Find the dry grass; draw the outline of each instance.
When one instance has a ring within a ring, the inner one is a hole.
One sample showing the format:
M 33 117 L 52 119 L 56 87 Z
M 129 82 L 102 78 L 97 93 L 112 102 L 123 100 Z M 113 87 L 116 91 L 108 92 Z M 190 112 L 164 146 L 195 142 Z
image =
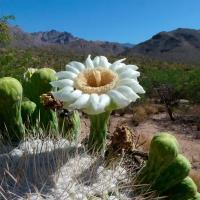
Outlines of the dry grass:
M 149 102 L 147 102 L 141 105 L 139 105 L 133 108 L 133 120 L 134 124 L 138 125 L 140 123 L 144 121 L 149 118 L 149 116 L 154 114 L 158 114 L 162 112 L 165 112 L 165 107 L 163 105 L 151 103 Z
M 141 134 L 139 138 L 138 143 L 141 144 L 141 147 L 140 147 L 143 151 L 148 152 L 150 148 L 151 141 L 153 137 L 153 135 Z
M 136 106 L 133 110 L 133 120 L 134 124 L 138 125 L 141 121 L 142 122 L 147 119 L 148 116 L 145 109 L 143 108 L 145 107 L 139 106 L 137 108 Z

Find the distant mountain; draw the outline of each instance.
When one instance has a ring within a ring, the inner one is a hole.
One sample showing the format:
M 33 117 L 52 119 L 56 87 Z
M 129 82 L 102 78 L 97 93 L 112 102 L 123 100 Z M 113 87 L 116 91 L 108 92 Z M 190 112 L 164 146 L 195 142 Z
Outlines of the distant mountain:
M 126 55 L 137 55 L 148 56 L 150 57 L 168 61 L 175 62 L 194 64 L 200 64 L 200 30 L 188 29 L 187 29 L 180 28 L 169 32 L 161 32 L 155 35 L 150 39 L 135 46 L 129 49 L 122 54 Z
M 126 47 L 131 48 L 135 46 L 135 44 L 127 43 L 119 43 L 123 46 Z
M 43 43 L 58 44 L 62 44 L 62 45 L 66 44 L 70 44 L 69 43 L 80 39 L 76 37 L 74 37 L 71 33 L 65 32 L 61 32 L 54 30 L 50 30 L 52 31 L 44 32 L 39 32 L 31 33 L 32 36 L 36 38 Z
M 41 47 L 54 47 L 58 50 L 74 53 L 89 54 L 89 53 L 94 54 L 115 55 L 116 55 L 120 54 L 124 52 L 129 48 L 127 45 L 118 43 L 103 41 L 88 41 L 74 36 L 70 33 L 66 32 L 61 32 L 54 30 L 43 32 L 27 33 L 23 31 L 18 27 L 10 27 L 10 31 L 12 38 L 12 40 L 10 46 L 13 47 L 20 48 Z
M 22 48 L 39 47 L 52 47 L 57 50 L 66 52 L 75 53 L 86 55 L 88 54 L 109 55 L 122 55 L 126 57 L 129 56 L 144 56 L 162 60 L 166 61 L 182 63 L 195 64 L 200 64 L 200 30 L 190 29 L 186 29 L 180 28 L 172 31 L 166 32 L 161 32 L 155 35 L 150 39 L 144 42 L 135 45 L 127 43 L 118 43 L 103 41 L 90 41 L 73 36 L 70 32 L 61 32 L 54 30 L 43 32 L 27 33 L 23 31 L 18 27 L 10 27 L 10 32 L 13 39 L 10 45 L 12 47 Z

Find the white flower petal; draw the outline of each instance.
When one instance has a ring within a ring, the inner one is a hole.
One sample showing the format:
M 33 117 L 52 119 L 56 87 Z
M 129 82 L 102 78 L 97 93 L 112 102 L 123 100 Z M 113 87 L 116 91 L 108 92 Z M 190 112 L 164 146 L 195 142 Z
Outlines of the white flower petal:
M 49 83 L 54 87 L 56 87 L 60 88 L 60 89 L 65 87 L 66 86 L 73 86 L 74 85 L 74 81 L 69 79 L 61 79 L 63 80 L 54 81 Z
M 126 65 L 123 63 L 118 64 L 122 67 L 115 68 L 117 69 L 115 71 L 119 74 L 126 71 L 127 69 Z
M 80 72 L 78 69 L 70 65 L 66 65 L 65 67 L 66 71 L 68 71 L 72 72 L 76 74 L 79 74 Z
M 126 85 L 133 89 L 133 91 L 140 94 L 144 94 L 145 92 L 143 88 L 139 83 L 139 82 L 133 79 L 128 78 L 124 78 L 126 79 L 123 79 L 119 81 L 119 85 Z
M 63 101 L 67 103 L 71 103 L 75 101 L 82 95 L 82 91 L 78 90 L 75 90 L 70 93 L 68 93 L 62 98 L 64 98 Z
M 122 63 L 116 63 L 109 66 L 111 67 L 109 67 L 111 70 L 116 71 L 124 67 L 124 64 Z
M 74 67 L 80 71 L 83 71 L 85 68 L 84 64 L 83 64 L 79 62 L 73 61 L 68 64 Z
M 61 72 L 57 72 L 56 75 L 58 78 L 59 79 L 69 79 L 74 80 L 77 76 L 78 75 L 72 72 L 66 71 L 59 71 Z
M 99 99 L 100 101 L 98 94 L 95 93 L 90 95 L 89 106 L 91 106 L 91 108 L 93 112 L 97 112 L 97 111 L 99 107 Z
M 71 109 L 82 109 L 86 107 L 88 103 L 90 96 L 89 94 L 83 94 L 80 96 L 79 97 L 74 103 L 69 105 L 68 107 Z
M 62 100 L 66 99 L 66 95 L 67 95 L 74 90 L 74 88 L 70 86 L 67 86 L 62 89 L 56 92 L 52 92 L 52 95 L 57 99 L 61 101 L 64 101 Z
M 99 101 L 100 105 L 100 107 L 104 108 L 104 112 L 105 110 L 105 108 L 109 105 L 111 101 L 110 97 L 106 94 L 101 94 L 100 97 Z
M 92 115 L 97 114 L 99 114 L 105 112 L 105 108 L 109 105 L 111 100 L 109 96 L 105 94 L 100 95 L 100 96 L 97 94 L 91 94 L 88 104 L 87 108 L 83 110 L 87 113 Z
M 104 56 L 100 56 L 99 66 L 102 67 L 109 68 L 110 64 L 111 65 L 108 61 L 108 59 Z
M 101 57 L 97 56 L 93 59 L 93 63 L 94 67 L 99 67 L 100 58 Z
M 120 92 L 128 99 L 134 102 L 136 101 L 136 99 L 140 98 L 130 87 L 126 86 L 121 86 L 115 89 Z
M 140 76 L 140 73 L 137 71 L 135 71 L 131 69 L 128 69 L 126 70 L 119 74 L 119 75 L 121 79 L 126 78 L 136 78 Z
M 138 66 L 134 65 L 126 65 L 127 68 L 131 68 L 133 70 L 137 70 L 138 68 Z
M 121 67 L 121 64 L 125 65 L 122 63 L 125 59 L 126 61 L 126 58 L 121 59 L 116 61 L 112 64 L 111 64 L 109 68 L 115 71 L 116 70 L 117 70 L 120 65 Z
M 119 107 L 117 108 L 122 108 L 128 106 L 126 105 L 130 104 L 131 101 L 128 99 L 118 91 L 116 90 L 110 90 L 107 94 L 111 97 L 112 101 Z
M 127 59 L 125 58 L 118 60 L 113 63 L 114 64 L 121 63 L 125 60 Z
M 94 68 L 94 65 L 92 60 L 91 59 L 91 55 L 88 55 L 88 56 L 85 62 L 87 68 Z

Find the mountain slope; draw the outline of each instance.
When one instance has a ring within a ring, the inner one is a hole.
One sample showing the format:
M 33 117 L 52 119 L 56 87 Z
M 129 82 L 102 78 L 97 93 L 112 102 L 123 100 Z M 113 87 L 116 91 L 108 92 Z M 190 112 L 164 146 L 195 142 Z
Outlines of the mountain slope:
M 150 39 L 137 45 L 127 44 L 123 44 L 110 42 L 100 41 L 90 41 L 79 38 L 74 36 L 70 33 L 66 32 L 61 32 L 54 30 L 49 31 L 45 32 L 27 33 L 23 31 L 17 27 L 10 27 L 10 32 L 13 39 L 10 45 L 11 47 L 24 48 L 36 47 L 49 48 L 55 48 L 55 50 L 63 51 L 65 52 L 84 55 L 90 54 L 107 55 L 115 55 L 113 56 L 121 55 L 126 56 L 124 57 L 137 55 L 141 56 L 145 56 L 162 60 L 166 61 L 182 63 L 195 64 L 200 64 L 200 30 L 189 29 L 185 29 L 181 28 L 171 31 L 167 32 L 161 32 L 155 35 Z
M 123 54 L 128 55 L 140 55 L 147 56 L 173 62 L 188 63 L 196 64 L 200 64 L 200 30 L 188 29 L 182 29 L 180 28 L 173 31 L 167 32 L 161 32 L 153 36 L 152 38 L 129 49 Z
M 27 33 L 23 31 L 18 27 L 10 27 L 10 33 L 12 37 L 12 40 L 10 44 L 11 47 L 21 48 L 40 47 L 54 47 L 58 50 L 75 53 L 84 54 L 89 54 L 89 53 L 93 54 L 116 55 L 120 54 L 128 49 L 126 45 L 118 43 L 99 41 L 89 41 L 76 37 L 75 37 L 71 34 L 67 32 L 61 32 L 54 30 L 49 31 L 45 32 Z

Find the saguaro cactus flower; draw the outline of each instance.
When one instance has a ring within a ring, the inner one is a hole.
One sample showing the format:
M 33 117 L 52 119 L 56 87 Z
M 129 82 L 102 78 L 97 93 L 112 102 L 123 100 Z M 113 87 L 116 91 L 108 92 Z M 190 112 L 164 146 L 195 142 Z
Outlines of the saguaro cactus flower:
M 66 70 L 57 73 L 58 80 L 51 82 L 51 85 L 59 89 L 57 92 L 53 92 L 54 97 L 59 100 L 64 102 L 64 108 L 71 110 L 79 109 L 89 115 L 91 123 L 89 142 L 89 147 L 97 149 L 102 149 L 105 145 L 105 141 L 107 129 L 107 123 L 112 110 L 127 107 L 131 102 L 135 102 L 139 97 L 136 93 L 144 93 L 145 91 L 139 83 L 137 79 L 141 74 L 137 71 L 138 67 L 134 65 L 127 65 L 122 62 L 126 59 L 117 60 L 113 64 L 109 63 L 106 57 L 102 56 L 97 56 L 92 60 L 90 54 L 84 63 L 73 61 L 66 65 Z

